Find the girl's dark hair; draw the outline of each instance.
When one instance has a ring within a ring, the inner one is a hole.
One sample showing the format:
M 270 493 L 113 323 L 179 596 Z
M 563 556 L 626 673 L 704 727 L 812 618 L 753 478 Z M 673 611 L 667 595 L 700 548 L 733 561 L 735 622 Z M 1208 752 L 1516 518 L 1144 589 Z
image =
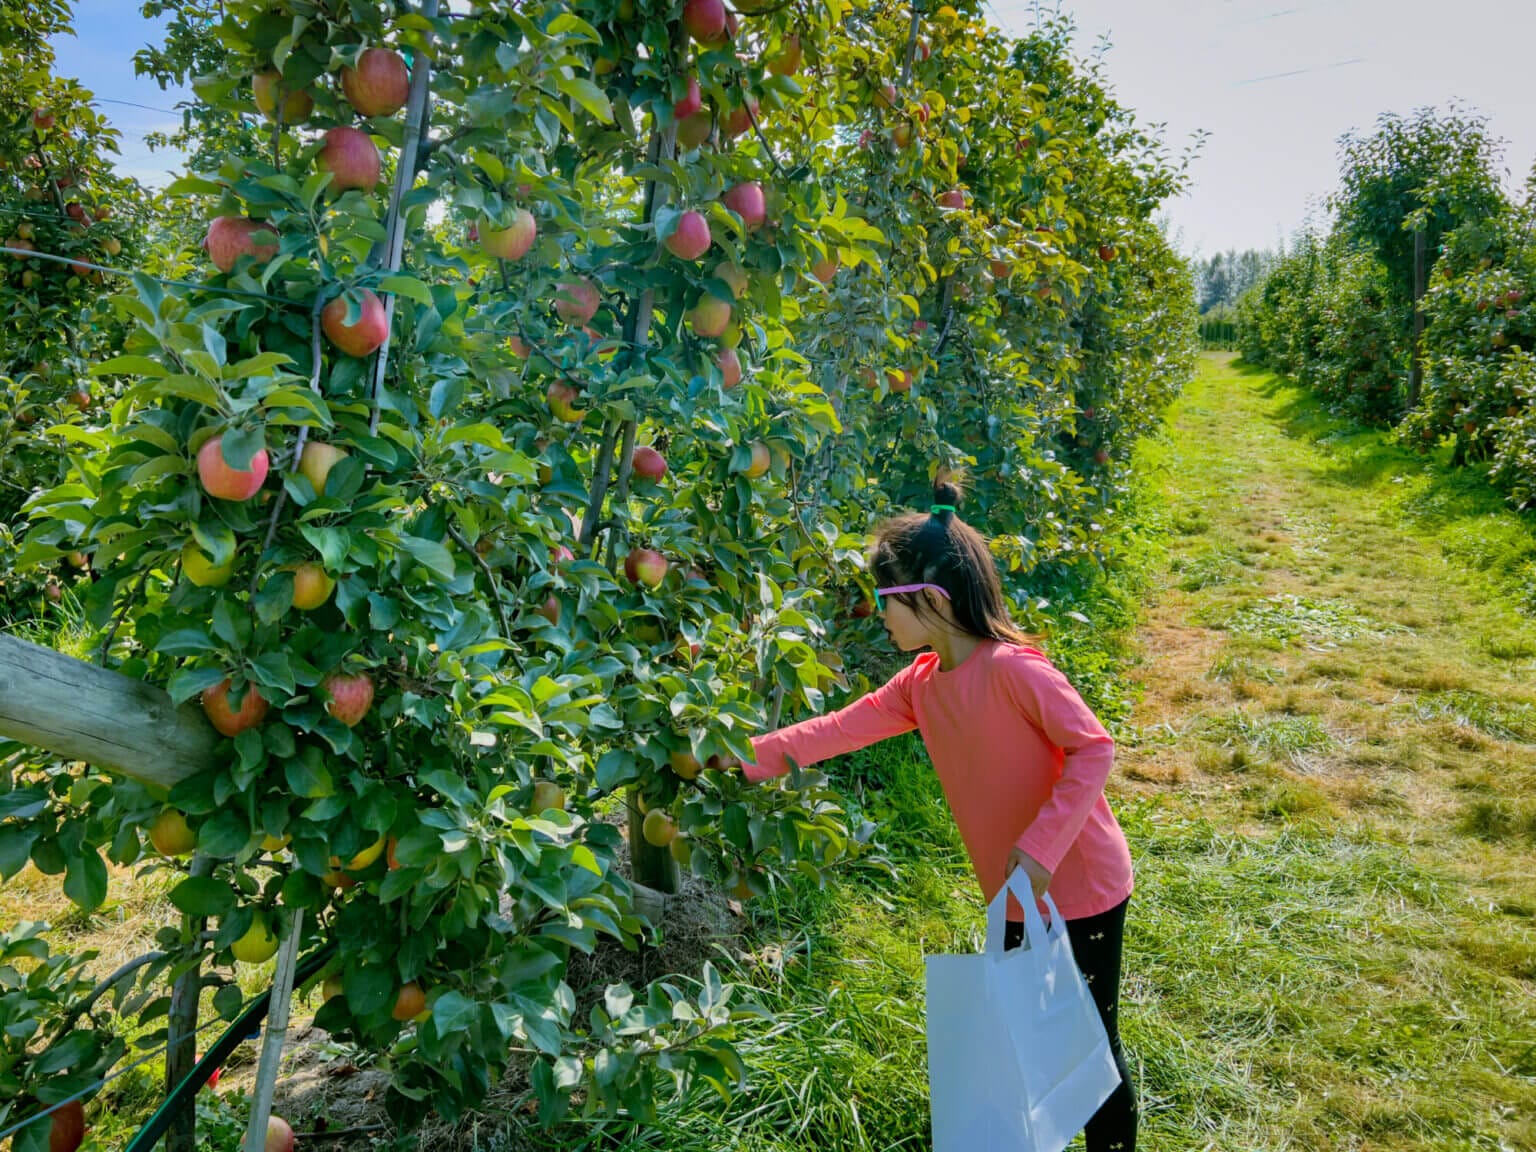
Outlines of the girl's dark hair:
M 958 508 L 962 493 L 957 478 L 941 474 L 933 490 L 934 512 L 899 515 L 876 526 L 868 562 L 878 587 L 930 582 L 945 589 L 949 594 L 956 625 L 968 635 L 1040 647 L 1040 638 L 1024 632 L 1011 620 L 991 552 L 984 537 L 949 508 Z M 918 615 L 936 616 L 922 592 L 898 594 L 894 596 Z

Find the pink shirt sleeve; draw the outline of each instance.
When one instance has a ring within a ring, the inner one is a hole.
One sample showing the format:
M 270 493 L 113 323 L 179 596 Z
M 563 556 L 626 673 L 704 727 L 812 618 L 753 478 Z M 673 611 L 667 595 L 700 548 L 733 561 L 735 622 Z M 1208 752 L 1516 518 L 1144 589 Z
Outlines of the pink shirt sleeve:
M 1010 694 L 1029 720 L 1043 732 L 1048 740 L 1064 750 L 1063 769 L 1054 784 L 1049 798 L 1015 845 L 1053 873 L 1082 829 L 1103 791 L 1114 760 L 1114 741 L 1065 676 L 1046 660 L 1025 656 L 1008 662 Z
M 746 779 L 758 782 L 786 774 L 790 769 L 789 758 L 802 767 L 853 751 L 884 739 L 913 730 L 918 726 L 911 702 L 910 687 L 915 667 L 915 663 L 905 668 L 879 689 L 864 696 L 836 712 L 811 718 L 752 740 L 756 762 L 742 765 Z

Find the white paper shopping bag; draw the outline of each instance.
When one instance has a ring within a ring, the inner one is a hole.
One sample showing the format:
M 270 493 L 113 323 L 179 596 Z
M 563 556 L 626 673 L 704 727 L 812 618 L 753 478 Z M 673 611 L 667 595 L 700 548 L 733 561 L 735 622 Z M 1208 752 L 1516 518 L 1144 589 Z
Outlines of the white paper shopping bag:
M 1040 915 L 1026 873 L 1016 868 L 989 907 L 986 951 L 978 955 L 933 955 L 927 957 L 927 1035 L 934 1152 L 1061 1152 L 1120 1083 L 1103 1023 L 1074 959 L 1063 920 L 1048 893 L 1044 899 L 1052 919 L 1049 930 Z M 1011 888 L 1025 911 L 1025 945 L 1011 952 L 1003 952 L 1007 896 Z

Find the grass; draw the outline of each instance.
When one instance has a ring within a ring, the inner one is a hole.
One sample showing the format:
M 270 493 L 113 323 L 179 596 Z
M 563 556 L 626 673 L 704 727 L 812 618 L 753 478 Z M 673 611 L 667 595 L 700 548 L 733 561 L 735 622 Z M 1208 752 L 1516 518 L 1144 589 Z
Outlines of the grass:
M 1114 573 L 1072 595 L 1091 623 L 1051 637 L 1051 652 L 1114 726 L 1119 756 L 1109 795 L 1131 845 L 1138 877 L 1128 920 L 1121 1023 L 1142 1103 L 1144 1149 L 1264 1152 L 1534 1152 L 1536 1145 L 1536 623 L 1525 583 L 1536 535 L 1467 477 L 1331 420 L 1302 392 L 1223 358 L 1209 356 L 1161 435 L 1138 450 L 1131 519 L 1117 535 Z M 869 862 L 849 866 L 821 889 L 798 885 L 750 906 L 747 933 L 720 945 L 717 964 L 779 1018 L 742 1043 L 751 1084 L 730 1106 L 703 1094 L 650 1133 L 592 1124 L 539 1135 L 502 1113 L 464 1124 L 443 1148 L 788 1152 L 928 1148 L 923 992 L 924 954 L 980 948 L 985 910 L 938 784 L 916 738 L 905 736 L 830 766 L 857 808 L 880 824 L 876 842 L 895 873 Z

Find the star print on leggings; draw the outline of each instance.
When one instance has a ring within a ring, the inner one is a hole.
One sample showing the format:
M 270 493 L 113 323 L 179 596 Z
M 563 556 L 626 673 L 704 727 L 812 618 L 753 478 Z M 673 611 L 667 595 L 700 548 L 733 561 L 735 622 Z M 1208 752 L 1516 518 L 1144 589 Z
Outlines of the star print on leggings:
M 1090 936 L 1090 940 L 1096 941 L 1104 939 L 1105 933 L 1101 932 L 1099 933 L 1093 934 Z

